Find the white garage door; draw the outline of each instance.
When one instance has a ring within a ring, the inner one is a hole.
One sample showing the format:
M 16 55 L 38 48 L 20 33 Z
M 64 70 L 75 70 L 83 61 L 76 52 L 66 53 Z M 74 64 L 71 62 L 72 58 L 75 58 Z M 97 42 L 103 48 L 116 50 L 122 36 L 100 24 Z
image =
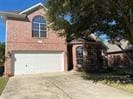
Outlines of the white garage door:
M 64 56 L 63 52 L 46 52 L 44 53 L 14 53 L 13 57 L 14 65 L 14 75 L 30 74 L 38 73 L 53 72 L 64 71 Z

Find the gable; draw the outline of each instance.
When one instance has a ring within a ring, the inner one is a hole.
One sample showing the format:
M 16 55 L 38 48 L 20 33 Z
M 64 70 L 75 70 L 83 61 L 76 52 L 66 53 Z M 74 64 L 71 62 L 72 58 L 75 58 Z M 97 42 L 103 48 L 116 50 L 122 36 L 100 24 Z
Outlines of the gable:
M 44 10 L 48 10 L 47 9 L 42 3 L 37 3 L 39 4 L 34 5 L 31 7 L 24 10 L 19 13 L 20 14 L 27 14 L 27 15 L 33 12 L 43 8 Z
M 9 17 L 9 19 L 13 19 L 16 20 L 14 19 L 20 20 L 18 19 L 22 20 L 26 20 L 28 15 L 38 10 L 43 9 L 46 11 L 47 11 L 47 8 L 41 3 L 37 3 L 39 4 L 33 5 L 33 6 L 26 9 L 18 13 L 6 12 L 0 12 L 0 17 L 1 15 L 4 21 L 6 21 Z

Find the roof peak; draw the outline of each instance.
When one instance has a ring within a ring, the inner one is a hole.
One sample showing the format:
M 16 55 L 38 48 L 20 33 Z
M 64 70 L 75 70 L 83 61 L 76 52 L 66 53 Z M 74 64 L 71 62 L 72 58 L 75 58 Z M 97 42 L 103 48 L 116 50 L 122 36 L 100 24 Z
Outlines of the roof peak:
M 31 11 L 31 10 L 40 6 L 46 9 L 47 11 L 47 8 L 40 2 L 36 4 L 35 4 L 32 6 L 28 8 L 27 8 L 19 13 L 19 14 L 23 14 L 29 11 Z

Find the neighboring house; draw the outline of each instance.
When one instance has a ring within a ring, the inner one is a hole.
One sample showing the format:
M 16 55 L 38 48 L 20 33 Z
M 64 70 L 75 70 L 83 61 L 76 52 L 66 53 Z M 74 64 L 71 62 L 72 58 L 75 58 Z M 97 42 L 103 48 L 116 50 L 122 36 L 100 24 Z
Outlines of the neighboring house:
M 108 48 L 107 52 L 108 58 L 108 65 L 111 66 L 118 67 L 116 66 L 121 67 L 130 67 L 129 61 L 125 54 L 124 52 L 123 54 L 123 52 L 117 45 L 109 43 L 105 43 L 105 44 Z M 133 46 L 128 44 L 128 41 L 122 40 L 121 42 L 121 46 L 125 51 L 132 60 L 133 58 Z
M 3 19 L 6 23 L 6 52 L 5 71 L 5 75 L 8 76 L 17 75 L 28 74 L 41 73 L 48 72 L 52 72 L 67 71 L 71 69 L 76 69 L 80 67 L 82 67 L 83 61 L 86 54 L 84 50 L 84 46 L 86 43 L 89 47 L 90 46 L 89 52 L 90 58 L 90 62 L 89 60 L 90 65 L 97 65 L 98 57 L 100 57 L 102 48 L 98 46 L 102 45 L 97 41 L 92 37 L 91 36 L 91 40 L 86 42 L 82 40 L 78 41 L 79 40 L 74 40 L 71 42 L 66 42 L 66 38 L 62 37 L 59 37 L 58 33 L 50 28 L 48 27 L 48 23 L 45 17 L 47 9 L 43 4 L 39 3 L 23 11 L 18 13 L 10 12 L 0 12 L 0 14 L 3 18 Z

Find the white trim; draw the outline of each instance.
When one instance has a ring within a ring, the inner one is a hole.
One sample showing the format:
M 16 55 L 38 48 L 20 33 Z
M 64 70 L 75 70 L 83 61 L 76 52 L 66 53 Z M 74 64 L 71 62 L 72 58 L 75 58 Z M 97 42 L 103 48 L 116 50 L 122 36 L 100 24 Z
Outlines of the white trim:
M 82 65 L 83 64 L 78 64 L 78 60 L 82 60 L 83 62 L 84 56 L 84 50 L 83 46 L 77 46 L 76 49 L 76 60 L 78 65 Z M 83 57 L 81 57 L 83 58 L 79 57 L 79 53 L 81 54 L 82 52 Z M 79 50 L 80 50 L 81 51 L 79 51 Z
M 32 6 L 32 7 L 25 9 L 25 10 L 20 12 L 19 14 L 22 14 L 31 10 L 36 7 L 41 6 L 45 8 L 47 10 L 48 10 L 42 3 L 38 3 L 38 4 Z
M 32 37 L 33 35 L 33 30 L 35 30 L 39 31 L 39 37 L 37 38 L 48 38 L 48 32 L 47 34 L 48 31 L 47 26 L 47 22 L 46 20 L 46 24 L 44 23 L 33 22 L 32 25 Z M 45 24 L 46 30 L 42 30 L 46 32 L 46 37 L 41 37 L 41 30 L 40 26 L 42 23 L 44 26 Z M 39 30 L 37 29 L 33 29 L 33 24 L 35 23 L 39 24 Z M 34 38 L 34 37 L 33 36 L 33 38 Z

